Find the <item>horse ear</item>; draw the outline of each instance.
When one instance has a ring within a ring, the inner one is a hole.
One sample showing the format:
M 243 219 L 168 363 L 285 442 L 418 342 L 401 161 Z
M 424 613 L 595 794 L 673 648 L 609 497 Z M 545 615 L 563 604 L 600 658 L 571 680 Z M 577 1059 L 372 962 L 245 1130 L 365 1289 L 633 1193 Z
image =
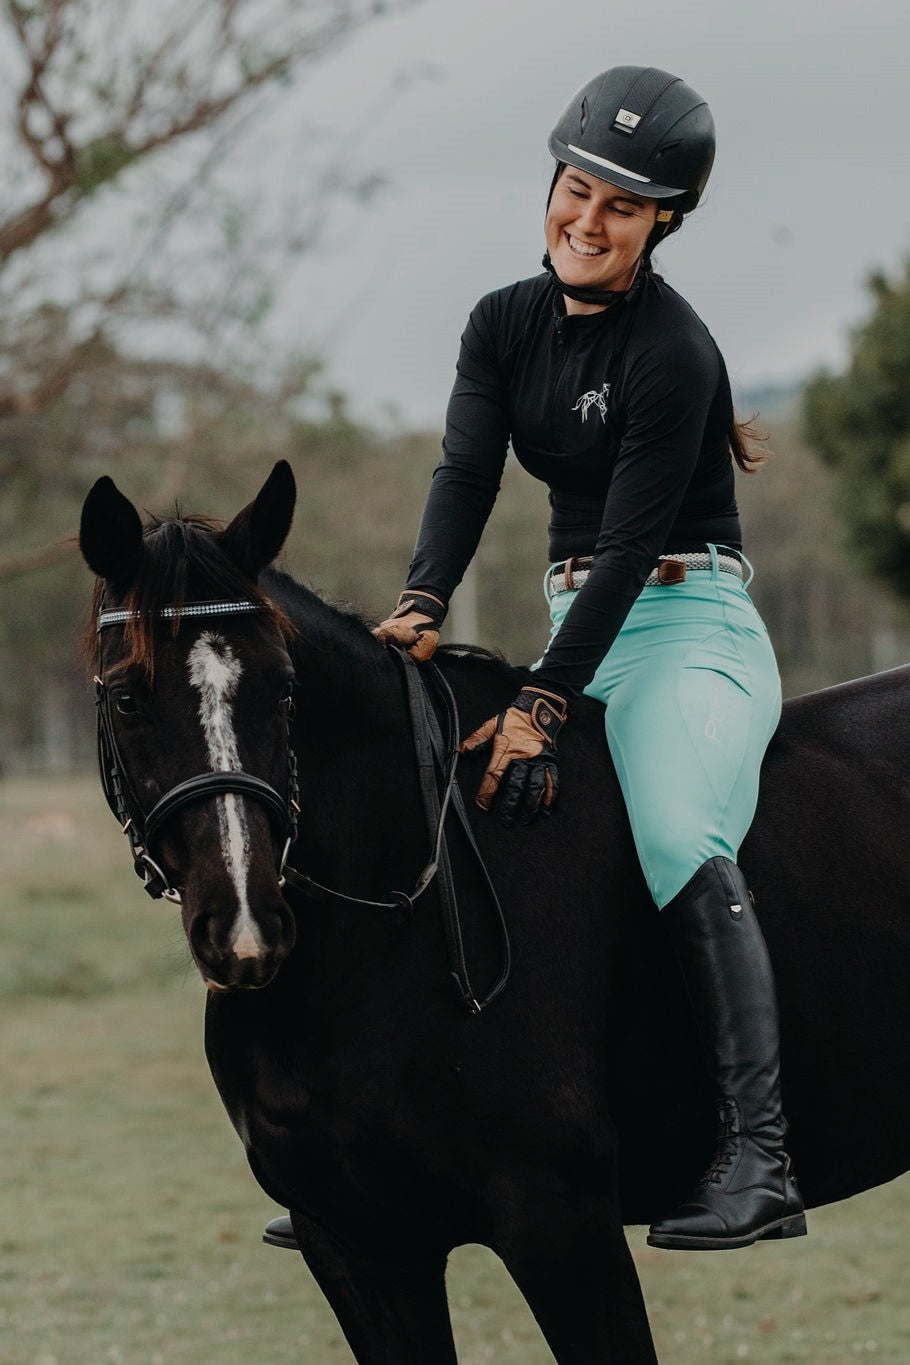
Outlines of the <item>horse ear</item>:
M 283 547 L 292 523 L 296 498 L 296 487 L 293 473 L 287 461 L 282 460 L 276 463 L 257 497 L 240 512 L 221 534 L 223 548 L 253 579 L 257 578 L 260 571 L 273 561 Z
M 122 589 L 128 587 L 136 576 L 143 554 L 143 532 L 141 520 L 134 506 L 118 489 L 110 477 L 102 476 L 90 489 L 82 508 L 79 543 L 82 554 L 88 566 L 97 576 Z

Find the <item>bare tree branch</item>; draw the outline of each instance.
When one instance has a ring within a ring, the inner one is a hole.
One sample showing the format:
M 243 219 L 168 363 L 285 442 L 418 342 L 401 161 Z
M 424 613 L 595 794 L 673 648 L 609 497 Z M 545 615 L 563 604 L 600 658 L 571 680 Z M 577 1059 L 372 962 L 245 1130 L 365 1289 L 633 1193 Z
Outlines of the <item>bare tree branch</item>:
M 18 102 L 20 139 L 44 181 L 41 194 L 0 222 L 0 267 L 48 231 L 70 219 L 83 201 L 101 186 L 117 178 L 125 168 L 218 123 L 261 88 L 328 54 L 343 40 L 382 13 L 407 8 L 418 0 L 398 0 L 382 6 L 366 0 L 335 0 L 331 5 L 283 5 L 284 19 L 240 37 L 234 21 L 241 10 L 255 13 L 255 0 L 202 0 L 199 6 L 184 11 L 182 24 L 173 25 L 138 64 L 128 93 L 103 112 L 102 124 L 76 138 L 74 114 L 57 106 L 45 87 L 57 64 L 62 69 L 74 55 L 63 51 L 70 36 L 62 20 L 68 11 L 78 11 L 80 0 L 47 0 L 39 9 L 9 0 L 10 28 L 20 47 L 25 70 Z M 215 49 L 209 47 L 204 65 L 183 50 L 200 16 L 219 19 Z M 311 21 L 300 30 L 294 20 L 301 13 Z
M 0 418 L 34 416 L 64 394 L 76 373 L 82 366 L 86 357 L 93 351 L 103 334 L 103 328 L 97 327 L 87 338 L 73 346 L 59 364 L 43 377 L 39 383 L 26 390 L 15 383 L 6 393 L 0 393 Z
M 364 201 L 370 188 L 322 135 L 318 158 L 346 166 L 343 176 L 315 162 L 308 172 L 309 194 L 280 229 L 247 217 L 216 182 L 233 144 L 263 110 L 267 88 L 302 67 L 311 66 L 382 12 L 401 11 L 419 0 L 242 0 L 161 0 L 148 12 L 142 0 L 118 0 L 118 24 L 110 23 L 110 0 L 6 0 L 0 19 L 15 42 L 21 79 L 13 87 L 13 132 L 30 171 L 25 185 L 32 196 L 0 218 L 0 274 L 7 286 L 0 295 L 0 420 L 38 413 L 62 395 L 99 344 L 115 337 L 128 345 L 126 329 L 146 320 L 156 324 L 185 322 L 184 335 L 195 353 L 239 367 L 255 319 L 261 315 L 289 258 L 313 245 L 321 222 L 312 202 L 349 193 Z M 100 251 L 79 253 L 71 270 L 60 253 L 36 250 L 51 232 L 68 224 L 98 189 L 115 182 L 128 168 L 196 138 L 191 156 L 159 163 L 170 177 L 140 232 L 119 242 L 118 265 Z M 196 215 L 191 235 L 198 261 L 181 257 L 167 242 Z M 128 25 L 133 4 L 144 20 L 135 33 Z M 64 306 L 70 318 L 61 330 L 54 310 Z M 173 167 L 181 170 L 181 184 L 173 185 Z M 160 24 L 144 23 L 151 12 Z
M 0 559 L 0 584 L 29 576 L 43 569 L 51 567 L 69 557 L 75 557 L 77 538 L 75 531 L 64 539 L 56 541 L 37 549 Z

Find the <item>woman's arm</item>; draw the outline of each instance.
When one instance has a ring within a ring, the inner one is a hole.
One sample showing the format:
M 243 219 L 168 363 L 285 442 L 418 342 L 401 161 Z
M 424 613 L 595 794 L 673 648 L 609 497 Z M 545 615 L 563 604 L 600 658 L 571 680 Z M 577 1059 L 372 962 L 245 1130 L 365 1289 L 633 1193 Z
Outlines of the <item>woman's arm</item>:
M 498 493 L 510 435 L 510 423 L 506 387 L 497 358 L 496 331 L 497 295 L 489 295 L 474 308 L 461 341 L 455 382 L 448 406 L 442 458 L 434 473 L 405 586 L 406 591 L 422 589 L 447 603 L 472 559 Z

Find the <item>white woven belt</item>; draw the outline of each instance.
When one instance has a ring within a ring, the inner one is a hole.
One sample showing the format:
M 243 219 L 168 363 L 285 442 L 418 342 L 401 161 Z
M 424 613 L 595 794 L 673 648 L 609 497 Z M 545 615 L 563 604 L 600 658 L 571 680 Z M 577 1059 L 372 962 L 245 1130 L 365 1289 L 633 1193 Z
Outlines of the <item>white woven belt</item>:
M 660 564 L 665 561 L 686 566 L 687 570 L 699 571 L 712 569 L 711 555 L 707 551 L 660 555 L 658 564 L 647 577 L 643 587 L 662 585 Z M 566 563 L 554 566 L 548 578 L 548 595 L 553 596 L 566 590 L 567 585 Z M 734 556 L 718 553 L 717 564 L 720 571 L 733 575 L 743 581 L 743 569 L 741 561 Z M 573 567 L 570 571 L 571 589 L 579 589 L 587 578 L 591 568 Z M 574 562 L 592 565 L 594 561 L 582 559 Z

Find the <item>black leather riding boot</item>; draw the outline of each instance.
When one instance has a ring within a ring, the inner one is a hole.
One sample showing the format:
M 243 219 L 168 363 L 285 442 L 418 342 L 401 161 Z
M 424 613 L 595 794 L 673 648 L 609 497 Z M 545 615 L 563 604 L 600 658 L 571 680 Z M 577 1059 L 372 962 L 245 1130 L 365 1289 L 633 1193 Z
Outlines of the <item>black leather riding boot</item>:
M 272 1220 L 268 1223 L 263 1233 L 262 1240 L 265 1244 L 296 1251 L 299 1249 L 289 1215 L 283 1215 Z
M 718 1091 L 720 1122 L 715 1156 L 689 1199 L 668 1216 L 653 1223 L 647 1241 L 652 1246 L 676 1249 L 720 1249 L 746 1246 L 760 1239 L 796 1237 L 807 1232 L 802 1200 L 783 1146 L 786 1130 L 780 1102 L 778 1012 L 771 964 L 742 873 L 734 862 L 718 856 L 703 865 L 678 895 L 661 912 L 690 997 L 710 1076 Z

